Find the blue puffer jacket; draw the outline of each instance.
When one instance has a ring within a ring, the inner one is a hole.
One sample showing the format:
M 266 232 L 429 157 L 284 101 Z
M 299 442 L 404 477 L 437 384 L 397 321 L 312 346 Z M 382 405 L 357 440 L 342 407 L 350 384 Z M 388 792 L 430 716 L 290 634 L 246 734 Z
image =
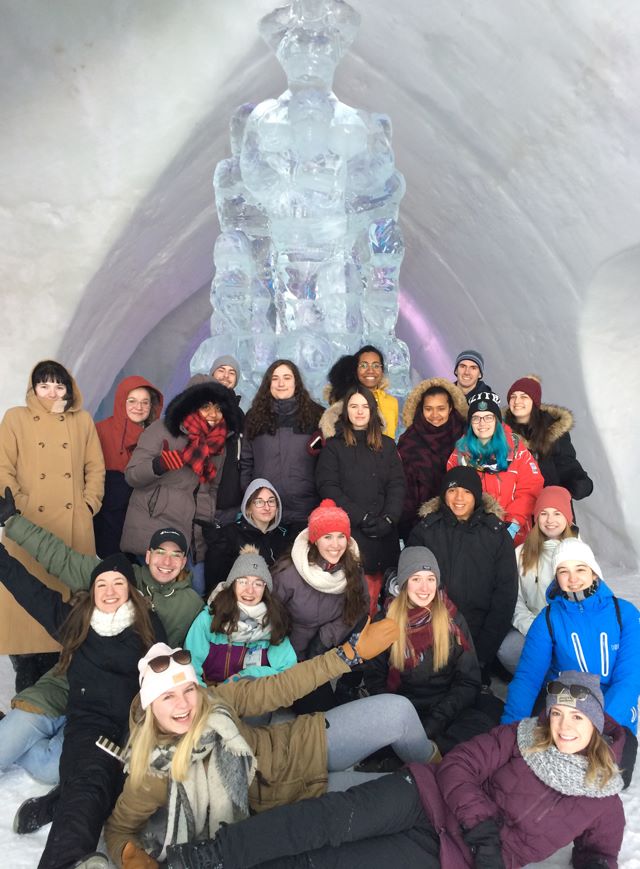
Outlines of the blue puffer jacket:
M 607 713 L 620 724 L 637 732 L 638 698 L 640 691 L 640 613 L 634 605 L 624 599 L 617 599 L 620 616 L 619 622 L 612 590 L 602 580 L 593 595 L 577 603 L 555 595 L 558 591 L 555 580 L 547 590 L 551 628 L 550 633 L 545 610 L 541 611 L 529 629 L 520 662 L 513 680 L 510 685 L 502 723 L 510 723 L 531 715 L 536 698 L 546 680 L 555 678 L 561 670 L 575 670 L 599 674 Z

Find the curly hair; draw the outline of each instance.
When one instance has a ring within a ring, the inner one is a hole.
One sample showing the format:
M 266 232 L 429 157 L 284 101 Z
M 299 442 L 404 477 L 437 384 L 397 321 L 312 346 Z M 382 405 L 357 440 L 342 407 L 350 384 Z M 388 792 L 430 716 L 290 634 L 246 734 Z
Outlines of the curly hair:
M 273 362 L 266 371 L 254 398 L 251 407 L 247 413 L 245 433 L 247 438 L 251 440 L 262 434 L 276 435 L 277 427 L 277 416 L 271 391 L 271 382 L 273 373 L 279 366 L 284 365 L 288 367 L 294 376 L 295 387 L 294 396 L 297 400 L 297 406 L 295 418 L 295 427 L 299 432 L 311 434 L 318 426 L 319 421 L 324 409 L 312 399 L 304 384 L 299 370 L 295 363 L 286 359 L 278 359 Z
M 229 636 L 237 629 L 240 612 L 234 590 L 233 584 L 219 591 L 209 607 L 210 616 L 212 614 L 211 633 L 223 633 Z M 287 635 L 289 628 L 289 618 L 288 611 L 276 596 L 270 593 L 269 589 L 265 586 L 262 600 L 266 606 L 265 623 L 269 624 L 271 629 L 270 640 L 271 645 L 278 645 Z
M 95 605 L 93 591 L 79 591 L 74 594 L 70 600 L 71 610 L 60 628 L 59 634 L 62 651 L 55 671 L 62 676 L 68 669 L 74 653 L 86 641 Z M 141 639 L 141 657 L 156 641 L 154 631 L 151 621 L 149 599 L 142 596 L 132 584 L 128 582 L 129 598 L 133 605 L 135 612 L 135 618 L 132 627 Z

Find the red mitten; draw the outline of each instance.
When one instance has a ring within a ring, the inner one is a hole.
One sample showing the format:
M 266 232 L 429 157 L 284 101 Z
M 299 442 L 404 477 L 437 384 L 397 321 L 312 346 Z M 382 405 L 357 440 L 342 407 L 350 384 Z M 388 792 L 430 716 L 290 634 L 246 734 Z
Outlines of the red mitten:
M 163 448 L 159 458 L 164 471 L 177 470 L 184 466 L 184 462 L 182 456 L 182 452 L 178 450 L 170 450 L 168 442 L 165 438 L 163 442 Z

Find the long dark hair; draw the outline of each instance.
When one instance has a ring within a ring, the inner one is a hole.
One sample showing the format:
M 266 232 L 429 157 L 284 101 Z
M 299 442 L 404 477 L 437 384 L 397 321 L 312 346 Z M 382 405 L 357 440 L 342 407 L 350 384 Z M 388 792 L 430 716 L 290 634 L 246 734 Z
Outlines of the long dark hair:
M 222 633 L 230 636 L 237 629 L 240 612 L 234 589 L 232 584 L 219 592 L 209 607 L 209 612 L 212 616 L 211 627 L 212 633 Z M 266 606 L 266 613 L 265 622 L 269 624 L 271 629 L 270 640 L 271 645 L 278 645 L 287 635 L 289 628 L 289 616 L 287 610 L 277 597 L 271 594 L 266 585 L 262 599 Z
M 368 388 L 358 385 L 350 388 L 344 396 L 342 410 L 340 416 L 343 429 L 343 437 L 347 447 L 355 446 L 357 442 L 354 429 L 348 415 L 348 405 L 351 398 L 355 395 L 361 395 L 366 399 L 370 412 L 370 418 L 365 432 L 367 446 L 376 453 L 382 449 L 382 429 L 379 417 L 377 404 L 372 393 Z
M 349 544 L 339 563 L 344 571 L 346 582 L 343 613 L 343 619 L 347 625 L 354 625 L 368 609 L 365 597 L 362 579 L 362 569 L 360 561 L 355 557 Z M 308 554 L 308 561 L 322 568 L 325 563 L 315 543 L 309 543 Z
M 74 594 L 70 601 L 72 608 L 62 625 L 59 632 L 59 637 L 62 648 L 59 661 L 56 669 L 58 674 L 65 674 L 70 664 L 74 653 L 86 640 L 95 606 L 93 590 L 88 591 L 81 591 Z M 156 641 L 155 635 L 151 621 L 149 600 L 141 595 L 135 586 L 128 582 L 129 598 L 133 605 L 135 613 L 133 628 L 140 638 L 142 652 L 141 657 Z
M 65 367 L 53 360 L 43 360 L 37 364 L 33 370 L 31 377 L 31 383 L 33 390 L 38 384 L 50 381 L 64 385 L 66 390 L 65 399 L 65 411 L 73 404 L 74 398 L 73 382 L 71 376 Z
M 311 433 L 317 428 L 323 408 L 312 399 L 304 384 L 299 370 L 295 363 L 287 359 L 278 359 L 273 362 L 266 371 L 247 414 L 245 432 L 247 438 L 251 440 L 261 434 L 275 435 L 277 428 L 277 418 L 270 389 L 272 376 L 276 368 L 282 365 L 287 366 L 293 374 L 295 383 L 294 396 L 297 401 L 297 406 L 295 418 L 296 426 L 300 432 Z
M 548 420 L 536 405 L 533 404 L 528 424 L 522 424 L 517 421 L 508 408 L 505 413 L 505 422 L 510 426 L 512 430 L 526 439 L 530 450 L 536 459 L 541 457 L 544 458 L 550 453 L 552 444 L 547 442 L 547 431 L 549 424 Z

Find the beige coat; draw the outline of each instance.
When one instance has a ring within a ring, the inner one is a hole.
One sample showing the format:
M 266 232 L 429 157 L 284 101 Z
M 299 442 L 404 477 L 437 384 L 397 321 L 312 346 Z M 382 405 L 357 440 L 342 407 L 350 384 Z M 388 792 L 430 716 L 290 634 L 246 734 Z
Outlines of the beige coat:
M 100 509 L 103 495 L 105 471 L 103 456 L 93 420 L 88 412 L 82 410 L 82 397 L 74 381 L 74 401 L 69 409 L 61 413 L 49 413 L 34 394 L 30 377 L 25 406 L 8 409 L 0 425 L 0 495 L 8 487 L 13 491 L 17 507 L 26 518 L 54 533 L 75 550 L 84 554 L 95 554 L 95 546 L 92 516 Z M 59 646 L 50 637 L 14 600 L 4 587 L 0 585 L 0 654 L 23 654 L 58 650 Z M 68 589 L 48 573 L 19 546 L 5 537 L 4 543 L 8 551 L 31 572 L 50 587 L 60 591 L 68 598 Z

